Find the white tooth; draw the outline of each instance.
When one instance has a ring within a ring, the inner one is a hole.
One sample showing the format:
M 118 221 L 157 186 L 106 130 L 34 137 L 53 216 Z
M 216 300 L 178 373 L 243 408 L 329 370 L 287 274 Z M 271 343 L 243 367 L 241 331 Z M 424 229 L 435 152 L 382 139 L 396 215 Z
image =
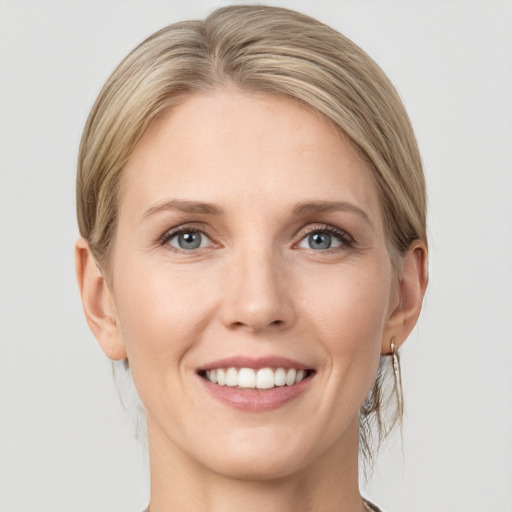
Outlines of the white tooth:
M 226 381 L 226 374 L 224 370 L 222 369 L 218 369 L 216 370 L 217 384 L 218 384 L 222 386 L 225 385 Z
M 254 370 L 250 368 L 240 368 L 238 375 L 238 386 L 244 388 L 255 388 L 256 384 L 256 375 Z
M 259 370 L 258 371 L 256 377 L 256 388 L 261 389 L 271 389 L 274 385 L 274 373 L 271 368 L 264 368 Z
M 209 379 L 212 383 L 216 383 L 217 381 L 217 377 L 216 370 L 209 370 L 211 371 L 207 372 Z
M 234 387 L 238 386 L 238 373 L 236 369 L 237 368 L 232 367 L 227 369 L 226 376 L 226 386 Z
M 303 370 L 298 370 L 296 376 L 296 381 L 297 383 L 301 382 L 304 378 L 305 374 L 305 371 Z
M 289 369 L 286 374 L 286 385 L 290 386 L 291 385 L 295 384 L 296 376 L 296 370 L 294 369 Z
M 285 369 L 280 367 L 276 371 L 275 369 L 274 380 L 275 386 L 284 386 L 286 383 L 286 373 Z

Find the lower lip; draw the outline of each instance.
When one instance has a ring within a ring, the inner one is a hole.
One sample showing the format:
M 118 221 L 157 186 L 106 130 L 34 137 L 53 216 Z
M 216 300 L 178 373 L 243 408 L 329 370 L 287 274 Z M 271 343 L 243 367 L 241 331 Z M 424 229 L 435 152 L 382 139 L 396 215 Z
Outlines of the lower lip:
M 236 387 L 222 386 L 210 382 L 203 378 L 198 376 L 209 393 L 218 400 L 234 408 L 246 411 L 257 412 L 262 412 L 276 409 L 284 405 L 298 397 L 308 389 L 314 376 L 309 376 L 300 382 L 291 386 L 282 386 L 264 390 L 259 390 L 250 388 L 246 389 Z

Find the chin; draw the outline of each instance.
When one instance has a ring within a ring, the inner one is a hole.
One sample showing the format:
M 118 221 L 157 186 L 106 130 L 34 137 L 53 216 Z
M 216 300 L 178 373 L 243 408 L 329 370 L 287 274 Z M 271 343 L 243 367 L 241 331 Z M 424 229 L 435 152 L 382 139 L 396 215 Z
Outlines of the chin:
M 276 457 L 275 454 L 261 454 L 256 457 L 228 457 L 221 461 L 217 459 L 212 462 L 211 470 L 215 473 L 226 478 L 245 481 L 263 482 L 276 480 L 285 478 L 300 471 L 302 465 L 296 456 L 284 457 Z
M 203 457 L 202 464 L 218 474 L 238 480 L 269 481 L 288 477 L 306 467 L 315 457 L 313 445 L 308 449 L 307 439 L 296 435 L 287 429 L 275 431 L 267 429 L 258 429 L 250 434 L 242 432 L 232 433 L 229 439 L 219 440 L 216 448 L 202 451 L 200 455 L 208 454 L 207 459 Z M 236 440 L 235 436 L 242 437 Z

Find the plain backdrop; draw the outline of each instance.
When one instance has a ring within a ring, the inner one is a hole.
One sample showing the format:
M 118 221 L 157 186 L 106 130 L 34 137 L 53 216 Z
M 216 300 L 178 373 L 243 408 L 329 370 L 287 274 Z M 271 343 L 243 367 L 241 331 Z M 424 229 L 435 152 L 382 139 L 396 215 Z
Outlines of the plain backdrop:
M 384 447 L 373 475 L 363 491 L 387 512 L 512 512 L 512 3 L 508 1 L 417 1 L 411 0 L 313 1 L 269 1 L 303 11 L 325 21 L 354 40 L 377 61 L 394 82 L 412 118 L 424 160 L 429 189 L 430 285 L 420 323 L 402 351 L 407 410 L 402 447 L 397 435 Z M 0 512 L 140 512 L 148 500 L 147 460 L 144 445 L 134 439 L 134 425 L 121 406 L 110 365 L 98 347 L 83 318 L 74 276 L 73 245 L 77 236 L 74 189 L 77 149 L 85 119 L 103 82 L 125 54 L 156 29 L 178 20 L 201 17 L 226 2 L 206 0 L 186 1 L 0 1 Z

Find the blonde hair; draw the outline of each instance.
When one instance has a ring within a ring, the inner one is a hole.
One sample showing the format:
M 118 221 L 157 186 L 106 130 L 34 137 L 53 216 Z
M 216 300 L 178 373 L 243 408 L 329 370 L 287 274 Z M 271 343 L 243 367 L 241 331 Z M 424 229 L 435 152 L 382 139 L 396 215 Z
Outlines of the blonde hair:
M 164 109 L 176 104 L 185 96 L 229 86 L 237 87 L 244 91 L 280 95 L 298 100 L 321 115 L 348 139 L 372 173 L 378 190 L 386 227 L 389 254 L 395 270 L 399 273 L 401 257 L 415 239 L 426 241 L 426 195 L 421 160 L 409 118 L 395 89 L 377 64 L 355 44 L 333 29 L 307 16 L 284 8 L 245 5 L 219 8 L 203 21 L 190 21 L 173 24 L 158 31 L 134 49 L 120 64 L 107 81 L 95 103 L 86 124 L 79 151 L 77 182 L 77 209 L 80 234 L 88 240 L 95 257 L 108 276 L 109 257 L 116 231 L 119 197 L 119 184 L 123 168 L 138 141 L 152 122 Z M 386 367 L 382 358 L 374 386 L 361 410 L 362 450 L 369 456 L 372 452 L 370 445 L 371 423 L 376 422 L 379 441 L 389 430 L 381 419 L 382 387 Z M 393 426 L 401 415 L 401 406 L 390 419 Z

